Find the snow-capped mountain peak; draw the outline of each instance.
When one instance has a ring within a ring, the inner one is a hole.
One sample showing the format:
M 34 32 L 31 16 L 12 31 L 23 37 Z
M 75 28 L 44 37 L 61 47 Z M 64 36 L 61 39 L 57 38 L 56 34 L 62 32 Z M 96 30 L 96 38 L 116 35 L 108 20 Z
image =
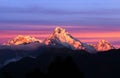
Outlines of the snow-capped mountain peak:
M 107 51 L 108 50 L 115 49 L 115 47 L 107 41 L 106 40 L 102 40 L 97 43 L 98 44 L 93 45 L 96 49 L 98 51 Z
M 66 33 L 66 30 L 60 27 L 56 27 L 54 31 L 56 33 Z
M 109 42 L 105 40 L 102 40 L 97 43 L 99 44 L 101 45 L 102 44 L 109 44 Z
M 79 41 L 74 40 L 72 36 L 67 32 L 66 31 L 66 30 L 60 27 L 56 27 L 54 30 L 54 32 L 49 36 L 50 37 L 45 40 L 45 44 L 50 45 L 57 45 L 55 46 L 60 45 L 58 46 L 62 45 L 63 47 L 63 45 L 68 47 L 68 46 L 72 48 L 73 50 L 74 48 L 74 46 L 69 46 L 73 44 L 73 42 L 76 46 L 75 45 L 76 49 L 79 45 L 81 45 L 79 42 Z M 76 41 L 76 42 L 75 43 L 75 41 Z
M 62 46 L 73 49 L 74 50 L 79 50 L 77 49 L 81 50 L 94 51 L 95 51 L 94 47 L 91 46 L 85 43 L 83 43 L 77 39 L 75 38 L 64 29 L 60 27 L 56 27 L 54 30 L 54 32 L 45 40 L 45 44 L 48 45 L 61 46 Z
M 37 39 L 34 37 L 21 35 L 19 35 L 13 39 L 8 41 L 9 42 L 4 43 L 4 45 L 14 45 L 27 44 L 33 42 L 37 42 L 41 43 L 41 40 Z

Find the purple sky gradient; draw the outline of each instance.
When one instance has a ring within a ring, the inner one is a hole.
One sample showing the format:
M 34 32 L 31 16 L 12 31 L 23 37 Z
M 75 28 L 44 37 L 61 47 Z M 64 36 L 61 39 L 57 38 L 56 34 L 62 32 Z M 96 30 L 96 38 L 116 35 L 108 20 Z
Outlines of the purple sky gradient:
M 111 40 L 112 38 L 112 42 L 118 44 L 120 40 L 120 0 L 0 0 L 0 32 L 2 32 L 0 37 L 0 41 L 4 42 L 3 41 L 3 37 L 5 37 L 7 39 L 8 34 L 13 31 L 32 31 L 31 34 L 37 34 L 35 33 L 39 31 L 39 32 L 48 31 L 48 30 L 52 32 L 52 31 L 56 26 L 60 26 L 66 28 L 67 28 L 68 31 L 73 34 L 75 33 L 82 35 L 83 36 L 80 36 L 82 40 L 84 39 L 85 41 L 84 35 L 84 33 L 86 38 L 88 32 L 89 34 L 88 36 L 90 41 L 90 39 L 94 40 L 91 38 L 97 39 L 100 34 L 101 40 L 104 35 L 104 39 Z M 14 32 L 14 34 L 10 34 L 15 36 L 19 34 L 21 34 L 17 32 Z M 76 34 L 75 35 L 75 37 L 79 37 Z M 9 33 L 6 32 L 9 31 Z M 106 35 L 107 38 L 105 38 Z M 36 31 L 34 32 L 32 32 L 33 31 Z M 118 43 L 115 42 L 117 41 Z
M 58 0 L 60 1 L 52 0 L 34 0 L 36 1 L 30 0 L 18 0 L 20 1 L 12 0 L 0 0 L 1 5 L 0 6 L 0 23 L 20 23 L 35 24 L 52 25 L 73 25 L 71 26 L 77 25 L 82 26 L 80 25 L 85 25 L 92 26 L 90 25 L 107 26 L 107 27 L 110 26 L 119 27 L 120 29 L 120 4 L 119 6 L 120 1 L 118 0 L 102 0 L 98 1 L 94 0 L 83 0 L 85 1 L 77 0 Z M 17 30 L 17 25 L 16 28 Z M 10 28 L 5 28 L 8 29 Z M 1 30 L 1 26 L 0 28 Z

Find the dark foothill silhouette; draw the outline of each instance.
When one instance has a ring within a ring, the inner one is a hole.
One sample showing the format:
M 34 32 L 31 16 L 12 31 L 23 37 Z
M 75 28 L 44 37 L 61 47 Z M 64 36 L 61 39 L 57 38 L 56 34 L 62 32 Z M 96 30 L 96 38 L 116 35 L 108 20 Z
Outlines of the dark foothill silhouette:
M 64 60 L 59 57 L 57 57 L 53 63 L 52 62 L 48 69 L 48 76 L 47 74 L 48 78 L 50 77 L 51 78 L 53 77 L 56 78 L 63 78 L 65 77 L 69 78 L 67 77 L 76 78 L 83 78 L 83 73 L 79 71 L 78 67 L 77 66 L 74 62 L 72 58 L 72 57 L 69 56 L 64 59 Z

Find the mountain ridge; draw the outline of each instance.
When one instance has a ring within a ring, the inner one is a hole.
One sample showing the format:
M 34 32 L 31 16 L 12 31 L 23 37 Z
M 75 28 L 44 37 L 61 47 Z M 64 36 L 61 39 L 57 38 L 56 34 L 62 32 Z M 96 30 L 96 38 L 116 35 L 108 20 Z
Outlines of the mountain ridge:
M 59 27 L 56 27 L 51 35 L 42 42 L 40 39 L 36 39 L 35 37 L 23 35 L 19 35 L 13 39 L 8 41 L 9 42 L 7 42 L 2 45 L 10 45 L 8 46 L 13 45 L 19 45 L 23 44 L 26 45 L 32 43 L 36 43 L 36 42 L 40 44 L 41 44 L 41 43 L 46 45 L 47 46 L 60 47 L 64 47 L 69 48 L 73 50 L 85 50 L 91 53 L 93 53 L 97 51 L 105 51 L 113 49 L 114 49 L 116 48 L 107 41 L 106 40 L 102 40 L 95 44 L 90 45 L 90 44 L 82 42 L 76 38 L 74 37 L 63 28 Z

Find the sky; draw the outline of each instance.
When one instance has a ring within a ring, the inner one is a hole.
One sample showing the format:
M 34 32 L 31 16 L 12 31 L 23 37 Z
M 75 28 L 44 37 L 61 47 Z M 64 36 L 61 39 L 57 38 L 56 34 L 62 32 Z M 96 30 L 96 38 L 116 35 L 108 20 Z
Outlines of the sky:
M 31 35 L 39 38 L 43 40 L 48 37 L 51 32 L 52 34 L 52 32 L 56 26 L 59 26 L 64 28 L 75 37 L 85 42 L 96 42 L 102 39 L 105 39 L 109 41 L 113 44 L 118 47 L 120 47 L 120 0 L 0 0 L 0 43 L 3 43 L 12 38 L 20 34 L 25 35 Z

